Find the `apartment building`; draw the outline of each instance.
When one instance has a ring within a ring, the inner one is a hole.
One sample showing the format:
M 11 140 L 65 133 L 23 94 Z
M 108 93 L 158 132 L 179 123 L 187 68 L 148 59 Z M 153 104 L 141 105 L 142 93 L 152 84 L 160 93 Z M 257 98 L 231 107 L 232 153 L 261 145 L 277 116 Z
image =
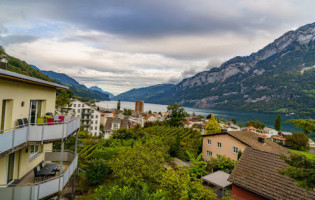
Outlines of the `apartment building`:
M 89 105 L 88 104 L 75 99 L 71 101 L 70 113 L 75 116 L 80 117 L 81 117 L 81 126 L 83 126 L 85 131 L 86 131 L 93 135 L 94 136 L 99 136 L 100 134 L 101 114 L 101 112 Z
M 45 113 L 55 113 L 56 89 L 67 89 L 67 87 L 61 85 L 0 69 L 0 199 L 41 199 L 46 198 L 60 194 L 70 178 L 74 173 L 77 166 L 77 156 L 76 152 L 69 152 L 64 149 L 64 142 L 69 136 L 78 132 L 80 125 L 80 120 L 77 118 L 52 116 L 49 124 L 42 120 Z M 55 153 L 52 148 L 52 144 L 57 141 L 61 141 L 61 150 Z M 48 167 L 52 167 L 50 173 L 46 175 L 40 166 Z M 41 180 L 36 179 L 39 174 L 37 171 L 42 171 Z

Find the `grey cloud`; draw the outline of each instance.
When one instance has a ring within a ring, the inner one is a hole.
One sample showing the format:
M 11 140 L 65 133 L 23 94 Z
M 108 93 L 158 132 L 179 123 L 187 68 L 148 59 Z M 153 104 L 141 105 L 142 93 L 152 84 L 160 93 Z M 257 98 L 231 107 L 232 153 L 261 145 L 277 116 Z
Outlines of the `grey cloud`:
M 7 46 L 13 44 L 23 43 L 27 43 L 35 41 L 40 38 L 34 36 L 28 35 L 8 35 L 10 36 L 0 37 L 0 43 L 5 46 Z

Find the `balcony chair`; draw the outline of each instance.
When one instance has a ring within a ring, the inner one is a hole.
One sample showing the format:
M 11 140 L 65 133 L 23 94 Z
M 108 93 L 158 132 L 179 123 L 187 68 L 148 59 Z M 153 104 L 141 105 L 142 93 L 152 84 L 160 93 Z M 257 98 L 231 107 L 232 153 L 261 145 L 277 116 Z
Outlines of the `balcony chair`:
M 24 124 L 22 119 L 17 119 L 18 127 L 20 128 L 24 127 Z
M 52 118 L 48 118 L 47 121 L 47 125 L 54 125 L 54 119 Z
M 58 120 L 59 118 L 59 123 L 63 123 L 65 118 L 65 116 L 59 116 Z
M 44 124 L 44 118 L 37 118 L 37 124 Z
M 25 126 L 29 125 L 28 119 L 27 118 L 23 118 L 23 122 Z
M 38 177 L 43 177 L 38 175 L 37 167 L 36 167 L 33 169 L 34 173 L 34 180 L 36 181 Z

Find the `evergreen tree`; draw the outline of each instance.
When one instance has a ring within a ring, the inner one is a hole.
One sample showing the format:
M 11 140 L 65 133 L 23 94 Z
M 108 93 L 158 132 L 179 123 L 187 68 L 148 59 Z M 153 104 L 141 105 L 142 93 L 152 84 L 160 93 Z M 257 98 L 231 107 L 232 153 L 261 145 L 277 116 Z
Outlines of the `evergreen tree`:
M 212 134 L 216 133 L 221 132 L 221 129 L 220 124 L 216 118 L 215 118 L 213 114 L 211 114 L 211 116 L 207 123 L 206 127 L 205 128 L 206 134 Z
M 120 100 L 118 100 L 117 105 L 117 110 L 120 110 Z
M 275 130 L 280 131 L 281 129 L 281 118 L 280 114 L 278 114 L 275 120 L 274 126 Z

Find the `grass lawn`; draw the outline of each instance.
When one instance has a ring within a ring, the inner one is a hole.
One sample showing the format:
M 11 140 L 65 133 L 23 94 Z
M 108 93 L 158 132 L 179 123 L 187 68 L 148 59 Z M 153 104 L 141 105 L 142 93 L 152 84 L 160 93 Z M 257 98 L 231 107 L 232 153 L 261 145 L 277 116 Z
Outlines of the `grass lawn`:
M 315 154 L 312 153 L 308 151 L 302 151 L 290 149 L 290 151 L 294 152 L 295 153 L 304 155 L 309 159 L 315 160 Z

